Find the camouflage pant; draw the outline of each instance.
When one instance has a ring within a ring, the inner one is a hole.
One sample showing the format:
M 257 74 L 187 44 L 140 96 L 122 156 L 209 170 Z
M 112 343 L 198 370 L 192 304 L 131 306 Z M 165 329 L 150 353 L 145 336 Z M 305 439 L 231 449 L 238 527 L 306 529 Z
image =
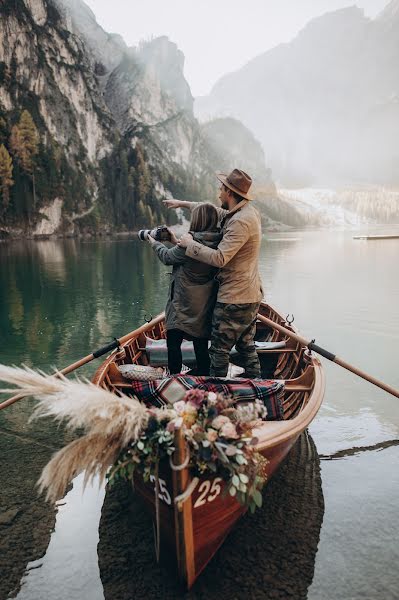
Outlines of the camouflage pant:
M 254 343 L 254 338 L 256 327 L 256 319 L 260 303 L 242 304 L 230 304 L 217 302 L 214 310 L 212 324 L 211 344 L 209 351 L 211 361 L 210 376 L 226 377 L 229 363 L 229 354 L 234 345 L 239 353 L 241 359 L 240 363 L 245 368 L 245 372 L 248 377 L 260 377 L 260 366 Z

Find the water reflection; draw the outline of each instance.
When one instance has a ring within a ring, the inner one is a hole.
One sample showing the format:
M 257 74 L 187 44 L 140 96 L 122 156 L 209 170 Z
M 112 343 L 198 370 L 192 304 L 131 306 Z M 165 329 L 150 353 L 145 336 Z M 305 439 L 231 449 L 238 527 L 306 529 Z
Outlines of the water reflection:
M 158 314 L 165 306 L 169 282 L 168 269 L 161 265 L 147 244 L 129 240 L 61 240 L 0 244 L 0 361 L 9 364 L 25 363 L 49 370 L 52 365 L 63 367 L 141 324 L 147 314 Z M 393 386 L 399 387 L 399 373 L 396 363 L 399 328 L 399 279 L 397 275 L 398 240 L 359 242 L 346 232 L 305 232 L 266 235 L 262 245 L 261 274 L 267 299 L 284 314 L 294 313 L 302 334 Z M 336 597 L 337 581 L 341 576 L 342 537 L 352 537 L 352 550 L 345 555 L 347 574 L 345 592 L 338 597 L 361 597 L 358 582 L 367 587 L 370 580 L 370 557 L 359 553 L 359 545 L 366 550 L 374 543 L 385 579 L 397 590 L 396 550 L 387 543 L 387 538 L 398 539 L 397 472 L 398 447 L 394 443 L 382 452 L 364 452 L 344 460 L 323 460 L 323 488 L 329 507 L 323 523 L 322 540 L 317 555 L 315 579 L 308 594 L 316 599 Z M 24 400 L 0 412 L 0 552 L 0 595 L 18 585 L 24 569 L 45 552 L 55 520 L 55 509 L 36 497 L 35 482 L 53 450 L 70 441 L 70 434 L 43 420 L 28 424 L 34 401 Z M 304 553 L 312 554 L 306 540 L 307 520 L 297 515 L 302 512 L 301 488 L 292 478 L 301 472 L 288 474 L 284 467 L 265 492 L 271 495 L 273 509 L 242 521 L 196 585 L 193 597 L 217 596 L 226 591 L 234 598 L 243 584 L 241 597 L 266 597 L 284 588 L 283 576 L 293 588 L 292 597 L 304 597 L 313 569 L 310 560 L 300 591 L 284 566 L 287 555 L 293 573 L 302 563 Z M 327 383 L 326 399 L 310 430 L 322 455 L 332 456 L 348 448 L 373 446 L 399 438 L 399 405 L 396 399 L 324 360 Z M 107 598 L 128 598 L 128 590 L 159 598 L 160 577 L 165 576 L 166 597 L 173 597 L 173 583 L 166 571 L 156 569 L 152 549 L 151 524 L 135 502 L 133 515 L 128 507 L 131 499 L 107 495 L 101 525 L 100 554 L 101 575 Z M 60 583 L 66 579 L 76 554 L 72 541 L 67 561 L 62 552 L 62 537 L 55 536 L 60 551 L 52 554 L 52 567 L 57 575 L 46 588 L 49 598 L 60 598 Z M 43 599 L 43 583 L 33 570 L 25 580 L 24 590 L 31 590 L 30 600 Z M 99 513 L 98 502 L 89 493 L 86 509 L 91 516 Z M 362 524 L 351 525 L 352 519 L 367 504 L 368 511 Z M 96 360 L 78 372 L 89 377 L 98 365 Z M 284 529 L 283 511 L 299 542 Z M 95 553 L 87 563 L 98 579 Z M 67 499 L 72 511 L 80 502 L 73 493 Z M 83 578 L 91 574 L 75 576 L 77 589 L 82 589 Z M 357 581 L 347 565 L 356 560 Z M 331 548 L 336 549 L 337 562 L 331 561 Z M 92 518 L 93 538 L 97 535 L 97 525 Z M 71 589 L 67 585 L 63 593 L 66 599 Z M 76 550 L 83 544 L 76 536 Z M 375 585 L 378 590 L 379 574 L 375 574 Z M 99 579 L 93 589 L 102 588 Z M 82 527 L 86 518 L 81 511 Z
M 145 312 L 160 312 L 164 307 L 169 281 L 164 270 L 147 245 L 127 240 L 120 243 L 108 243 L 94 242 L 89 244 L 78 240 L 30 242 L 22 248 L 20 243 L 2 246 L 0 256 L 0 361 L 5 362 L 16 360 L 41 367 L 56 363 L 61 368 L 70 357 L 71 362 L 100 346 L 114 336 L 118 337 L 133 329 L 142 322 Z
M 37 253 L 37 258 L 40 265 L 44 267 L 49 277 L 52 277 L 60 281 L 65 282 L 67 276 L 65 260 L 66 259 L 64 245 L 56 241 L 47 240 L 45 241 L 37 241 L 35 245 L 35 249 Z M 77 245 L 76 240 L 69 240 L 67 243 L 69 254 L 73 253 L 77 254 Z
M 99 564 L 105 599 L 129 600 L 137 597 L 173 599 L 188 597 L 193 599 L 233 597 L 248 598 L 305 598 L 313 577 L 315 561 L 324 511 L 324 502 L 321 482 L 319 458 L 312 438 L 305 433 L 300 438 L 285 462 L 265 489 L 263 507 L 253 515 L 247 515 L 238 524 L 197 581 L 189 594 L 185 594 L 165 565 L 156 566 L 151 520 L 127 485 L 107 492 L 103 506 L 99 532 L 100 538 L 98 549 Z
M 86 487 L 83 494 L 83 474 L 73 481 L 72 488 L 58 505 L 55 528 L 44 556 L 29 562 L 20 584 L 21 588 L 17 596 L 17 600 L 31 600 L 35 599 L 46 600 L 68 600 L 72 598 L 91 600 L 101 600 L 103 596 L 101 582 L 99 578 L 96 548 L 98 541 L 98 523 L 104 491 L 99 489 L 97 482 Z
M 29 562 L 40 558 L 45 554 L 55 522 L 56 509 L 48 505 L 43 498 L 38 498 L 35 486 L 42 469 L 48 460 L 51 449 L 46 444 L 28 439 L 23 434 L 17 435 L 10 431 L 0 427 L 0 452 L 1 458 L 0 481 L 0 565 L 0 598 L 6 598 L 11 593 L 13 598 L 19 589 L 21 578 Z

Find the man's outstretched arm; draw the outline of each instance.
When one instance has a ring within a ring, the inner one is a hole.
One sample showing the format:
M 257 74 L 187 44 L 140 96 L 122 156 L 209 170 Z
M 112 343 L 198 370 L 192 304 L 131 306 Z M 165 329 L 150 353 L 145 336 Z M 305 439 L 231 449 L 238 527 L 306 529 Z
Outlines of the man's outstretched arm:
M 190 201 L 171 199 L 166 199 L 162 202 L 167 208 L 171 208 L 175 209 L 180 208 L 186 208 L 191 211 L 202 203 L 198 202 Z M 215 207 L 218 213 L 220 220 L 224 218 L 228 212 L 228 211 L 219 207 Z
M 167 208 L 171 208 L 175 209 L 180 208 L 187 208 L 191 210 L 200 203 L 182 200 L 172 199 L 166 199 L 162 202 Z

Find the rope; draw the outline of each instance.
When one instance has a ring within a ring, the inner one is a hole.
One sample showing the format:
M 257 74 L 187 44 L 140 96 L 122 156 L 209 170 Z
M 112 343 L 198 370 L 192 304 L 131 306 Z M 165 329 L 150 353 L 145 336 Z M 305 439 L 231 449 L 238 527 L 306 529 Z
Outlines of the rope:
M 157 563 L 159 563 L 160 557 L 160 521 L 159 498 L 159 479 L 158 464 L 157 462 L 155 473 L 155 489 L 154 487 L 155 495 L 155 504 L 156 520 L 154 528 L 154 536 L 155 550 Z
M 181 494 L 175 497 L 174 502 L 177 504 L 179 511 L 182 509 L 182 505 L 192 494 L 200 481 L 198 477 L 194 477 L 189 485 L 185 491 Z
M 172 460 L 172 458 L 170 455 L 169 460 L 171 469 L 175 471 L 180 471 L 187 467 L 188 464 L 190 459 L 190 453 L 187 444 L 186 445 L 186 456 L 183 462 L 179 465 L 175 465 Z
M 175 497 L 174 501 L 177 506 L 179 511 L 182 510 L 182 504 L 191 496 L 199 482 L 199 477 L 194 477 L 184 492 L 179 495 Z M 175 465 L 172 460 L 172 456 L 169 457 L 170 468 L 174 471 L 180 471 L 184 469 L 188 466 L 190 458 L 190 452 L 187 442 L 186 445 L 186 451 L 185 458 L 180 465 Z

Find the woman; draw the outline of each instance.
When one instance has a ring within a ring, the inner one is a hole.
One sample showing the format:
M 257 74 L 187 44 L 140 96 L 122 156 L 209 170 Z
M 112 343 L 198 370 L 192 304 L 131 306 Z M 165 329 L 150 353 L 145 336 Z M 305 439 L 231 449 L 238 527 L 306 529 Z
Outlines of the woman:
M 181 344 L 184 338 L 193 341 L 197 364 L 196 375 L 209 375 L 210 362 L 208 350 L 208 340 L 210 336 L 212 315 L 217 293 L 215 277 L 217 269 L 185 256 L 185 249 L 177 246 L 168 249 L 163 243 L 155 241 L 149 234 L 147 239 L 163 264 L 168 265 L 173 265 L 169 295 L 165 312 L 165 320 L 167 333 L 168 367 L 171 374 L 180 373 L 182 366 Z M 190 232 L 195 240 L 211 248 L 216 248 L 222 237 L 217 225 L 218 221 L 218 214 L 216 209 L 212 204 L 202 203 L 193 209 L 191 215 Z M 171 231 L 171 243 L 176 244 L 178 240 Z

